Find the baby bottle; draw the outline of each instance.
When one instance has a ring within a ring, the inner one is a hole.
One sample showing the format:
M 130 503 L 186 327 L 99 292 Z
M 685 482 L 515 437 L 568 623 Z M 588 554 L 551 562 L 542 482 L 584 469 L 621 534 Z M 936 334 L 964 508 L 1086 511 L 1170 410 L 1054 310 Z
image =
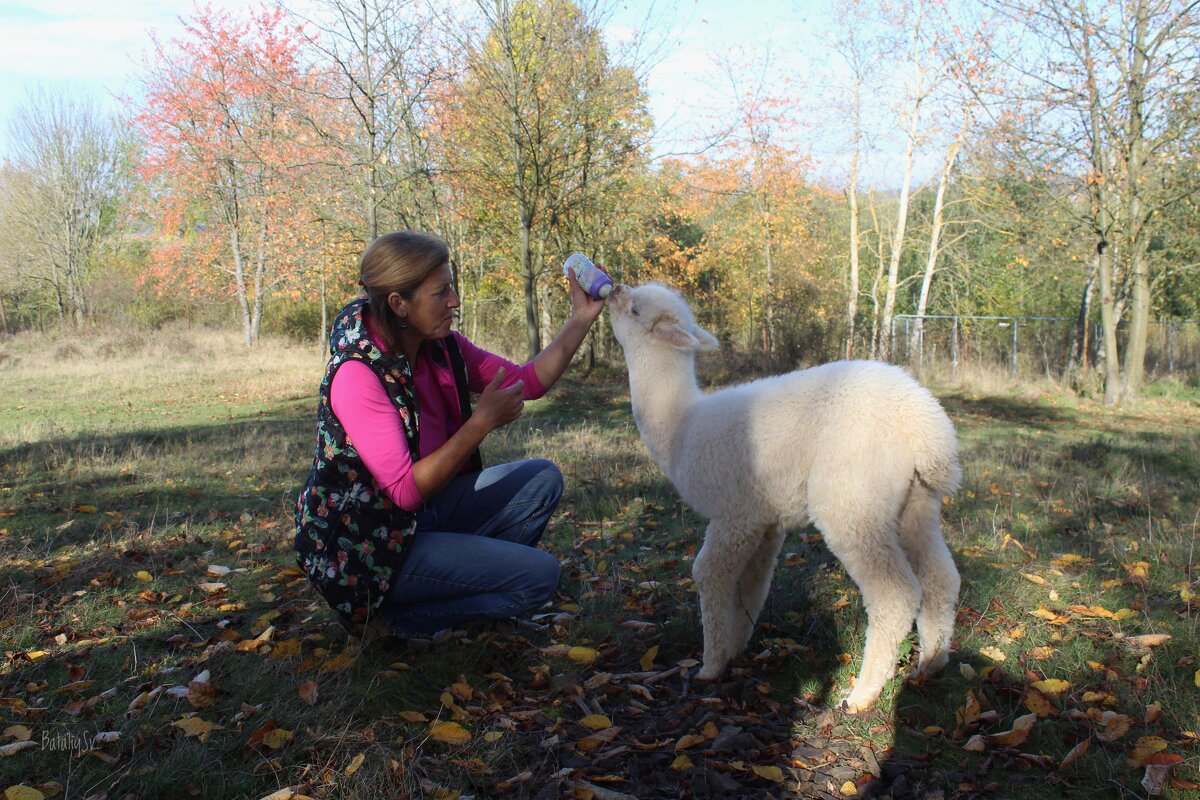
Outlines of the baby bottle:
M 612 290 L 614 281 L 585 255 L 581 253 L 575 253 L 568 257 L 564 264 L 564 275 L 569 271 L 573 271 L 578 282 L 585 291 L 592 297 L 596 299 L 606 298 Z

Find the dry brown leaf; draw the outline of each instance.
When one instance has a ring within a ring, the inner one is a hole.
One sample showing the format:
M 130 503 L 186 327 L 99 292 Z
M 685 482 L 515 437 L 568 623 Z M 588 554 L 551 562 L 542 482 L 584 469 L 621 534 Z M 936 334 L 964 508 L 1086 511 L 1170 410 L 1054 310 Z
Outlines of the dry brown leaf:
M 1164 643 L 1173 637 L 1168 634 L 1148 634 L 1142 635 L 1126 637 L 1124 641 L 1134 647 L 1155 647 Z
M 1100 723 L 1104 729 L 1096 736 L 1103 741 L 1113 742 L 1118 740 L 1126 735 L 1133 725 L 1133 720 L 1128 716 L 1109 710 L 1103 712 L 1100 718 Z
M 707 740 L 701 735 L 688 734 L 681 737 L 676 743 L 674 749 L 677 751 L 689 748 L 706 742 Z
M 1048 716 L 1054 713 L 1055 708 L 1052 702 L 1041 691 L 1031 688 L 1027 690 L 1024 699 L 1024 705 L 1030 711 L 1036 714 L 1039 718 Z
M 1014 720 L 1012 730 L 988 735 L 988 741 L 993 744 L 1003 746 L 1014 746 L 1023 743 L 1028 737 L 1038 718 L 1036 714 L 1028 714 Z
M 784 775 L 780 767 L 771 765 L 767 766 L 752 765 L 751 770 L 760 777 L 776 783 L 784 781 Z
M 1059 771 L 1065 769 L 1080 757 L 1087 752 L 1090 747 L 1090 739 L 1084 739 L 1075 745 L 1064 757 L 1058 767 Z
M 315 705 L 318 699 L 318 683 L 314 680 L 306 680 L 299 686 L 298 693 L 301 700 L 306 704 L 310 706 Z

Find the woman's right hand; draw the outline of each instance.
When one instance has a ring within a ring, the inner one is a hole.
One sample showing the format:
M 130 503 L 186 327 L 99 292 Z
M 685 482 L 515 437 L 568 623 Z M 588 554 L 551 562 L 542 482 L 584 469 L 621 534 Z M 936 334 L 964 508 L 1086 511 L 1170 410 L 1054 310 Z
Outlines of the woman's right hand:
M 512 422 L 523 413 L 523 381 L 518 381 L 506 388 L 499 388 L 505 376 L 505 369 L 501 367 L 479 397 L 472 419 L 479 418 L 489 431 Z

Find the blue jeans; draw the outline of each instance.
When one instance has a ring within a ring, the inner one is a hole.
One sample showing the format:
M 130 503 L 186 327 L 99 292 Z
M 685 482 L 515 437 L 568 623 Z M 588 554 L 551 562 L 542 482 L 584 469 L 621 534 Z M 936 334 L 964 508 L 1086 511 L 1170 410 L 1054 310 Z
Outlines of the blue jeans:
M 548 460 L 534 459 L 494 467 L 456 477 L 417 513 L 417 526 L 408 555 L 380 611 L 396 635 L 428 634 L 470 621 L 504 619 L 536 609 L 552 597 L 558 584 L 560 565 L 555 557 L 536 547 L 562 495 L 563 479 L 558 467 Z

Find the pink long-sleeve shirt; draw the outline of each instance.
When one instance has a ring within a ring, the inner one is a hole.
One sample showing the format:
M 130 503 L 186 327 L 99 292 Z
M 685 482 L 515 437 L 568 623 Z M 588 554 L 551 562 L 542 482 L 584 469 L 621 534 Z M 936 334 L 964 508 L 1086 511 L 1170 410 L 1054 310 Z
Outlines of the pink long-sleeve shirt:
M 373 477 L 395 504 L 408 511 L 416 511 L 425 501 L 415 485 L 412 461 L 399 415 L 376 374 L 363 362 L 349 360 L 338 368 L 330 388 L 332 409 Z M 463 421 L 453 374 L 449 366 L 438 366 L 423 351 L 412 366 L 414 386 L 419 402 L 419 455 L 424 457 L 440 448 L 461 426 Z M 459 333 L 452 331 L 457 340 L 467 368 L 468 386 L 472 392 L 481 393 L 502 366 L 506 374 L 499 388 L 507 387 L 519 380 L 523 381 L 523 397 L 527 400 L 539 398 L 547 392 L 536 375 L 532 362 L 519 366 L 499 356 L 477 347 Z M 387 354 L 370 316 L 365 319 L 368 337 Z

